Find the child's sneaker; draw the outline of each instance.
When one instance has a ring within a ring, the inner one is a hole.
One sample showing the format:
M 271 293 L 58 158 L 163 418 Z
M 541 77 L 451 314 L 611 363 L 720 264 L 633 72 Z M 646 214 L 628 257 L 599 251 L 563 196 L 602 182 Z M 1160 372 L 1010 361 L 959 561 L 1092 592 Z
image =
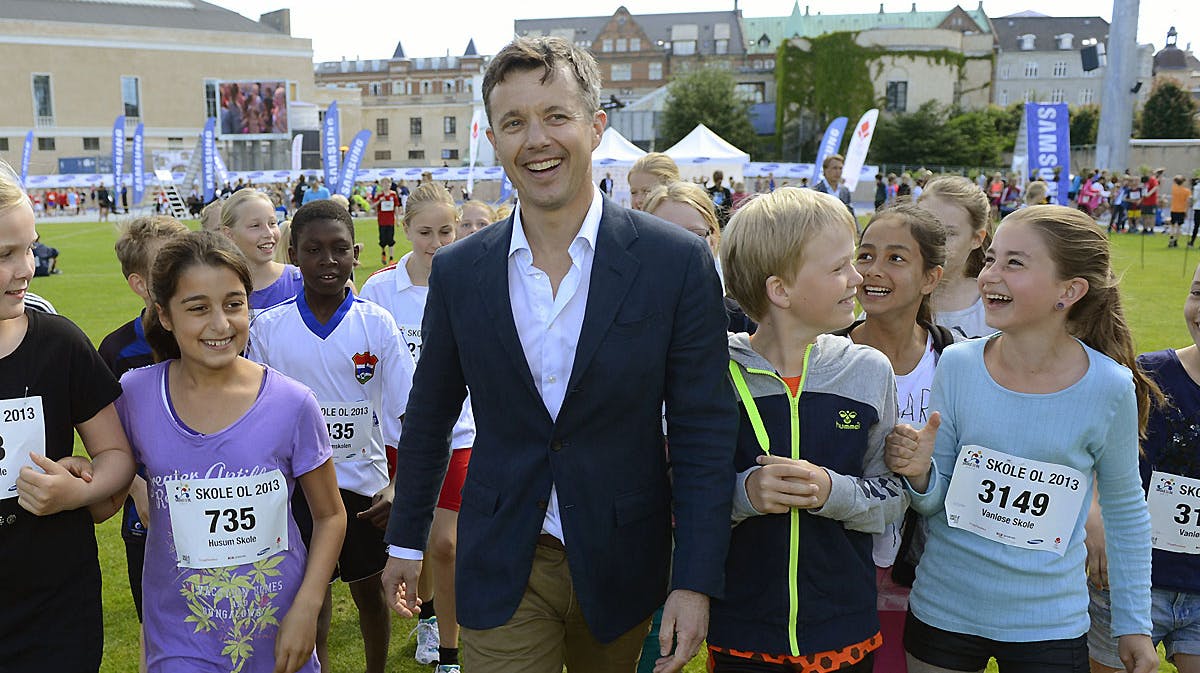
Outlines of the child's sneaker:
M 455 664 L 456 665 L 439 665 L 434 669 L 434 673 L 460 673 L 461 669 L 459 665 Z
M 415 658 L 418 663 L 425 665 L 431 664 L 439 659 L 438 650 L 440 643 L 436 616 L 426 619 L 419 619 L 416 628 L 417 644 L 415 654 Z

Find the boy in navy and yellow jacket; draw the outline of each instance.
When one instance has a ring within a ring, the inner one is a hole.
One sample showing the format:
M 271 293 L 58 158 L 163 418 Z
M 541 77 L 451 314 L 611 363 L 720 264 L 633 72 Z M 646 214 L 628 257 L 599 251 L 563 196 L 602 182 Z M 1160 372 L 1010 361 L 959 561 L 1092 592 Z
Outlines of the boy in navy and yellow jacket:
M 735 214 L 723 238 L 722 261 L 729 293 L 760 326 L 756 335 L 730 334 L 730 374 L 739 402 L 741 422 L 735 456 L 737 478 L 724 598 L 713 602 L 708 638 L 710 671 L 824 673 L 830 671 L 871 671 L 872 653 L 880 644 L 871 535 L 903 517 L 908 501 L 900 482 L 883 464 L 884 441 L 896 421 L 896 396 L 891 364 L 880 352 L 825 333 L 848 326 L 853 319 L 855 287 L 863 280 L 853 267 L 855 226 L 841 202 L 813 190 L 783 189 L 750 202 Z

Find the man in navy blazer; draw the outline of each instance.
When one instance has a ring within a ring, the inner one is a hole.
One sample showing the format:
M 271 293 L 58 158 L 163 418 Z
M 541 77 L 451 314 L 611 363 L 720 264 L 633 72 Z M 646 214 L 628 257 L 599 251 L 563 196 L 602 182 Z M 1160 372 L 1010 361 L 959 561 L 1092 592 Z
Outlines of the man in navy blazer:
M 607 118 L 599 106 L 600 80 L 594 58 L 560 38 L 520 38 L 495 55 L 484 78 L 483 93 L 490 124 L 487 135 L 520 197 L 511 218 L 441 250 L 434 259 L 423 325 L 423 346 L 399 444 L 397 485 L 386 537 L 391 555 L 382 581 L 394 610 L 407 617 L 417 610 L 416 585 L 433 512 L 448 459 L 448 437 L 469 387 L 478 428 L 458 521 L 456 589 L 465 663 L 469 671 L 536 673 L 634 671 L 652 612 L 665 603 L 657 672 L 677 671 L 695 654 L 707 631 L 708 597 L 721 596 L 729 529 L 737 414 L 726 376 L 728 359 L 721 286 L 705 242 L 686 231 L 603 198 L 592 181 L 591 152 L 599 142 Z M 670 440 L 669 463 L 660 422 L 664 403 Z

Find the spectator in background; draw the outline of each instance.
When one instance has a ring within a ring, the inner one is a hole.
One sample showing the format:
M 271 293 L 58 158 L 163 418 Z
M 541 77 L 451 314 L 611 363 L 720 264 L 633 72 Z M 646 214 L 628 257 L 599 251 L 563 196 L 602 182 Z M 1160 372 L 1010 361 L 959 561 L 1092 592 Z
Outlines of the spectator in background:
M 306 204 L 316 200 L 325 199 L 329 199 L 331 196 L 330 190 L 325 186 L 321 177 L 317 175 L 312 182 L 314 186 L 307 190 L 304 195 L 302 200 L 302 204 Z
M 885 183 L 883 174 L 876 174 L 875 179 L 874 209 L 878 211 L 888 202 L 888 185 Z
M 845 160 L 843 155 L 835 153 L 826 157 L 822 164 L 822 178 L 812 187 L 817 191 L 836 196 L 846 207 L 854 218 L 854 210 L 851 202 L 852 196 L 844 181 L 842 176 Z
M 636 210 L 641 210 L 650 191 L 656 186 L 681 180 L 679 168 L 672 159 L 663 153 L 653 152 L 640 157 L 631 168 L 627 176 L 631 194 L 631 207 Z
M 33 245 L 33 252 L 35 260 L 35 268 L 34 277 L 47 276 L 61 273 L 57 266 L 57 261 L 59 254 L 58 249 L 46 245 L 40 241 L 40 234 Z
M 610 173 L 606 173 L 605 177 L 600 180 L 599 185 L 600 191 L 606 196 L 611 198 L 613 189 L 613 181 Z
M 724 175 L 722 171 L 718 170 L 712 173 L 713 185 L 708 191 L 716 210 L 720 224 L 723 227 L 727 223 L 731 209 L 733 200 L 731 191 L 724 184 Z
M 1198 229 L 1200 231 L 1200 178 L 1192 178 L 1192 193 L 1191 202 L 1192 200 L 1193 230 L 1187 247 L 1194 247 Z
M 1185 221 L 1191 198 L 1191 191 L 1188 187 L 1182 175 L 1176 175 L 1173 179 L 1170 195 L 1170 222 L 1168 247 L 1178 247 L 1178 238 L 1182 232 L 1182 226 Z
M 735 182 L 733 188 L 732 199 L 731 214 L 741 207 L 749 195 L 745 190 L 745 186 L 744 182 Z
M 1157 178 L 1152 176 L 1141 176 L 1142 187 L 1141 216 L 1142 234 L 1152 234 L 1156 223 L 1159 188 L 1159 182 Z

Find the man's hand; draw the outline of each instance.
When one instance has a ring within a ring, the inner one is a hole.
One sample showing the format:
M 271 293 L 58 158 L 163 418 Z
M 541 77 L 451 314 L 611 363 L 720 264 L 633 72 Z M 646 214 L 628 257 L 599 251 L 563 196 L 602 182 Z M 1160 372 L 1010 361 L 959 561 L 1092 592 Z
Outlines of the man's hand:
M 1142 634 L 1131 634 L 1119 636 L 1118 649 L 1120 659 L 1124 663 L 1127 673 L 1155 673 L 1159 667 L 1159 660 L 1157 652 L 1150 637 Z
M 659 635 L 660 653 L 661 657 L 655 662 L 654 673 L 675 673 L 681 670 L 696 654 L 707 633 L 709 618 L 709 596 L 689 590 L 677 589 L 669 594 L 665 604 Z
M 940 425 L 940 412 L 933 412 L 929 418 L 927 424 L 919 431 L 906 424 L 896 425 L 885 441 L 885 461 L 888 469 L 897 475 L 906 477 L 915 490 L 922 492 L 928 488 L 928 482 L 937 431 Z
M 389 557 L 382 574 L 382 580 L 386 600 L 390 608 L 405 619 L 417 615 L 420 611 L 419 606 L 421 602 L 417 595 L 417 585 L 422 566 L 422 561 Z
M 390 484 L 382 489 L 373 496 L 371 506 L 366 510 L 356 513 L 356 518 L 366 520 L 380 530 L 386 529 L 391 510 L 394 493 L 394 485 Z
M 1098 490 L 1094 488 L 1092 501 L 1085 525 L 1086 570 L 1089 583 L 1096 588 L 1107 590 L 1109 587 L 1107 561 L 1105 543 L 1105 532 L 1098 499 Z
M 756 461 L 763 467 L 752 472 L 747 478 L 745 484 L 746 492 L 753 507 L 759 512 L 766 514 L 787 513 L 791 508 L 814 509 L 823 506 L 828 498 L 832 482 L 825 469 L 807 461 L 760 454 Z
M 67 467 L 39 454 L 31 453 L 31 459 L 44 473 L 28 466 L 22 467 L 17 480 L 18 504 L 27 511 L 39 516 L 45 516 L 68 510 L 78 509 L 85 500 L 86 482 L 69 471 Z

